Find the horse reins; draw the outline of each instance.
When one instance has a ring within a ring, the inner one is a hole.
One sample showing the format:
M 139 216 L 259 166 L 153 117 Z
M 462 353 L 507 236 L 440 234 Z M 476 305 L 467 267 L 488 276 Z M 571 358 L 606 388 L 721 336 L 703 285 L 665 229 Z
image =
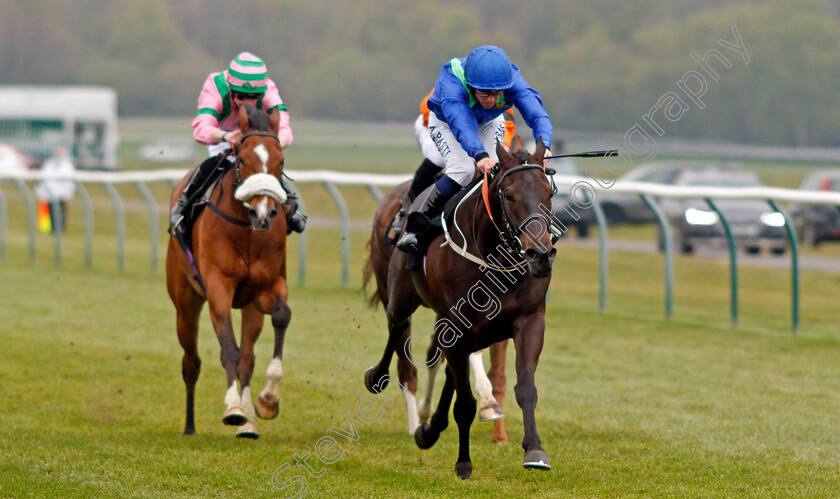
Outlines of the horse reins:
M 506 171 L 499 180 L 498 190 L 502 212 L 502 218 L 506 229 L 514 238 L 522 256 L 521 243 L 518 237 L 522 232 L 522 228 L 533 219 L 543 220 L 550 228 L 550 223 L 543 214 L 529 216 L 523 223 L 518 226 L 510 222 L 511 218 L 510 214 L 504 205 L 503 192 L 500 185 L 509 174 L 537 168 L 542 169 L 544 167 L 534 164 L 524 164 Z M 450 237 L 444 213 L 440 217 L 446 241 L 442 245 L 449 245 L 452 250 L 466 259 L 482 266 L 501 272 L 511 272 L 519 269 L 528 264 L 523 260 L 509 267 L 503 267 L 489 263 L 484 258 L 479 249 L 479 257 L 467 252 L 467 239 L 456 222 L 455 226 L 459 231 L 464 242 L 463 247 L 458 247 Z M 485 177 L 482 187 L 482 195 L 490 219 L 499 234 L 500 238 L 504 244 L 510 247 L 504 231 L 500 229 L 493 218 L 489 205 L 487 194 L 487 185 L 491 182 Z M 476 211 L 473 215 L 473 240 L 477 241 L 475 230 L 475 222 L 478 206 L 476 204 Z M 477 184 L 473 189 L 464 196 L 462 203 L 479 188 Z M 457 211 L 460 206 L 460 202 L 453 215 L 457 219 Z
M 247 138 L 254 136 L 260 136 L 271 137 L 279 142 L 279 137 L 275 134 L 262 131 L 253 131 L 246 133 L 241 137 L 239 143 L 235 146 L 231 148 L 236 155 L 235 168 L 235 176 L 234 189 L 242 183 L 241 170 L 240 171 L 241 159 L 239 152 L 239 147 L 244 143 Z
M 506 230 L 513 238 L 513 240 L 518 248 L 520 256 L 524 256 L 524 250 L 519 237 L 522 233 L 525 226 L 534 219 L 544 222 L 546 231 L 550 233 L 550 222 L 546 216 L 542 213 L 530 215 L 518 226 L 511 222 L 511 216 L 504 201 L 504 192 L 502 188 L 502 184 L 509 175 L 516 173 L 534 169 L 539 169 L 545 171 L 543 167 L 535 164 L 524 164 L 508 170 L 503 173 L 499 180 L 497 189 L 502 213 L 502 221 Z M 499 233 L 500 238 L 503 242 L 507 243 L 504 232 L 497 226 L 491 214 L 491 222 Z

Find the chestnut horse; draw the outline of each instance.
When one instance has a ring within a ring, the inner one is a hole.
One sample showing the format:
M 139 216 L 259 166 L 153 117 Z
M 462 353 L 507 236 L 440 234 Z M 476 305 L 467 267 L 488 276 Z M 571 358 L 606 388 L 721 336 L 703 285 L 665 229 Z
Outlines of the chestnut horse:
M 194 265 L 172 236 L 169 242 L 166 265 L 168 291 L 177 313 L 177 334 L 183 350 L 182 373 L 186 388 L 186 419 L 184 434 L 195 434 L 194 396 L 201 363 L 197 346 L 199 316 L 205 301 L 209 302 L 211 318 L 220 346 L 220 358 L 227 375 L 227 389 L 224 399 L 226 407 L 222 420 L 225 425 L 238 426 L 236 437 L 259 438 L 255 422 L 255 411 L 262 418 L 275 418 L 279 410 L 277 386 L 282 376 L 282 350 L 285 333 L 291 317 L 286 279 L 286 233 L 285 216 L 276 217 L 286 195 L 279 182 L 285 161 L 278 138 L 279 114 L 276 109 L 271 116 L 251 106 L 241 106 L 238 117 L 243 136 L 235 150 L 236 158 L 233 168 L 226 172 L 216 186 L 206 209 L 199 214 L 193 225 L 190 241 L 194 258 Z M 274 355 L 267 369 L 268 383 L 253 407 L 250 384 L 254 366 L 254 345 L 261 332 L 265 314 L 270 315 L 275 335 Z M 242 309 L 241 348 L 237 346 L 231 320 L 232 308 Z M 186 177 L 176 185 L 171 200 L 173 205 L 186 183 Z
M 398 367 L 404 390 L 416 387 L 416 368 L 409 359 L 412 340 L 409 334 L 411 316 L 421 304 L 432 308 L 438 316 L 433 333 L 435 342 L 429 349 L 441 351 L 447 360 L 446 379 L 437 407 L 429 422 L 418 426 L 414 434 L 417 445 L 422 449 L 431 448 L 448 425 L 448 412 L 455 393 L 454 416 L 459 432 L 459 453 L 455 470 L 462 479 L 470 478 L 472 470 L 469 449 L 469 430 L 476 413 L 476 403 L 469 384 L 469 354 L 512 337 L 516 350 L 516 399 L 524 414 L 523 467 L 550 469 L 549 458 L 543 449 L 536 429 L 535 410 L 537 399 L 534 374 L 543 343 L 545 303 L 555 253 L 550 236 L 550 199 L 553 189 L 542 166 L 546 147 L 539 140 L 537 148 L 533 156 L 523 151 L 510 154 L 498 143 L 499 169 L 494 178 L 485 180 L 485 197 L 474 194 L 467 197 L 456 211 L 453 226 L 432 241 L 422 265 L 415 270 L 407 270 L 407 254 L 397 251 L 388 259 L 382 235 L 398 202 L 398 194 L 389 193 L 376 211 L 369 266 L 376 277 L 378 298 L 386 308 L 389 336 L 381 361 L 365 373 L 365 386 L 373 393 L 381 392 L 390 380 L 389 367 L 394 352 L 398 352 Z

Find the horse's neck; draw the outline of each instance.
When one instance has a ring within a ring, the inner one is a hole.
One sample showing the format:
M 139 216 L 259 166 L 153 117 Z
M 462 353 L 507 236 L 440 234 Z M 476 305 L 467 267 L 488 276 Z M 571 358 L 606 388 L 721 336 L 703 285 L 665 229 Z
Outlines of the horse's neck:
M 468 245 L 474 247 L 476 251 L 483 255 L 498 254 L 499 248 L 505 246 L 496 227 L 502 228 L 501 212 L 498 205 L 498 201 L 495 189 L 495 183 L 488 187 L 488 203 L 484 201 L 481 191 L 477 191 L 477 195 L 467 200 L 460 214 L 458 222 L 463 229 L 468 240 Z M 488 213 L 488 204 L 493 211 L 494 224 Z

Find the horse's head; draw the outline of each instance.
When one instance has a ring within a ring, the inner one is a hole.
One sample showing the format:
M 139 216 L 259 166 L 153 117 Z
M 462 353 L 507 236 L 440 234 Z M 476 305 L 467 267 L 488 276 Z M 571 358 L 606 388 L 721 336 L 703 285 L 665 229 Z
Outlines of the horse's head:
M 242 202 L 248 210 L 252 229 L 260 232 L 268 230 L 278 213 L 278 208 L 286 199 L 286 193 L 279 182 L 284 162 L 284 158 L 278 137 L 279 123 L 279 111 L 275 108 L 271 115 L 250 105 L 240 106 L 238 119 L 240 128 L 243 134 L 237 150 L 237 187 L 233 197 Z
M 552 187 L 547 178 L 542 165 L 546 149 L 542 141 L 538 139 L 535 153 L 531 155 L 521 147 L 521 139 L 510 154 L 498 141 L 496 150 L 499 160 L 499 171 L 495 183 L 499 198 L 501 217 L 506 230 L 511 237 L 514 246 L 526 260 L 531 274 L 536 277 L 546 277 L 550 275 L 556 251 L 552 244 L 549 227 L 550 222 Z

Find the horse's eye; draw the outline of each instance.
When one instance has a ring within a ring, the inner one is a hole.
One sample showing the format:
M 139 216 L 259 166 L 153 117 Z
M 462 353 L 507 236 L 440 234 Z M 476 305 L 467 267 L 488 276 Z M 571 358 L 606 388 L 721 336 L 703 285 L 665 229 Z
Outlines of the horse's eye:
M 503 195 L 505 200 L 509 202 L 513 202 L 515 199 L 513 194 L 508 191 L 504 191 Z

